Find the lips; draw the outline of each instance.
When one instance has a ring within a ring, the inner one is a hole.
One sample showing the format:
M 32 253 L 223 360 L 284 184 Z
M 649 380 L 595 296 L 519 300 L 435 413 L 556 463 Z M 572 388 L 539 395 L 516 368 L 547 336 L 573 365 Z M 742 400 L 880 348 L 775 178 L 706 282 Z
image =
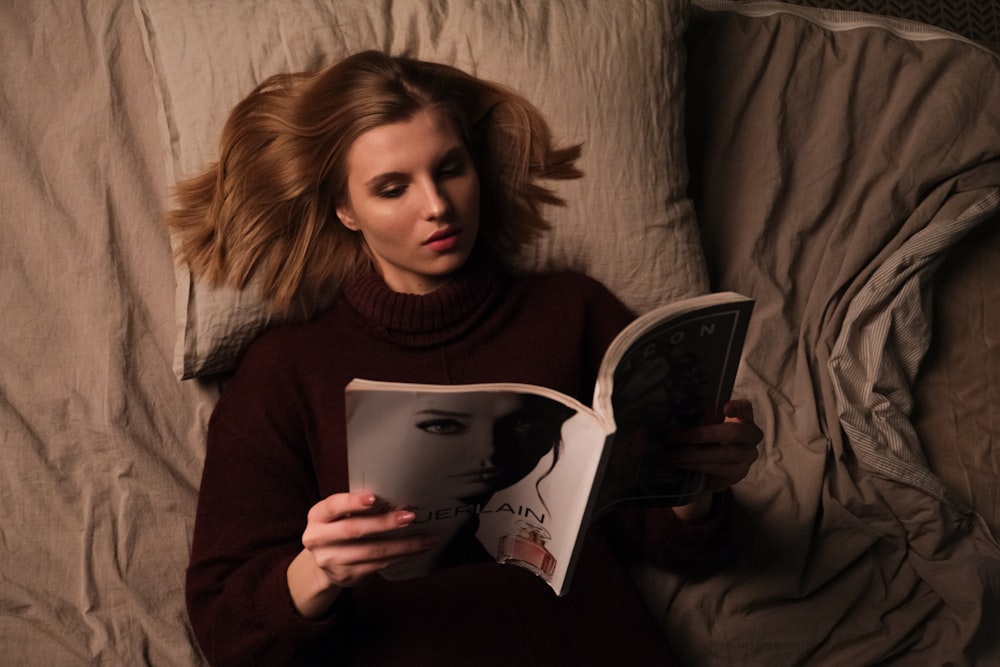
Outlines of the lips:
M 439 252 L 450 250 L 457 244 L 460 230 L 456 228 L 449 227 L 438 231 L 433 234 L 424 242 L 424 246 Z
M 493 480 L 500 474 L 495 468 L 487 468 L 448 476 L 449 478 L 459 480 L 466 482 L 487 482 Z

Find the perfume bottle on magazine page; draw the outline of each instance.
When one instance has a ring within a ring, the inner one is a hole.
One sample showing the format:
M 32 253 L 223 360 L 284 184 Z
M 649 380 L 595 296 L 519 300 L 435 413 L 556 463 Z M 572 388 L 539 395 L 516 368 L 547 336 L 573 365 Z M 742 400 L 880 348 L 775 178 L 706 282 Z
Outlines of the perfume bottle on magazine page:
M 499 554 L 500 562 L 515 564 L 525 568 L 535 573 L 546 581 L 550 581 L 556 566 L 556 560 L 544 545 L 552 537 L 545 528 L 528 521 L 521 521 L 518 525 L 518 532 L 501 537 L 499 544 Z

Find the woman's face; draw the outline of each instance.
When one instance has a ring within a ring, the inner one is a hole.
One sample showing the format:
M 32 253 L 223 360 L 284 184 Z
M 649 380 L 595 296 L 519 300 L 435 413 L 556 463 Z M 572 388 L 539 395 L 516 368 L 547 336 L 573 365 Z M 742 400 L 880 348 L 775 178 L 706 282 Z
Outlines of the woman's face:
M 369 469 L 386 471 L 387 477 L 380 482 L 395 489 L 372 489 L 390 497 L 397 494 L 414 498 L 450 498 L 474 502 L 515 483 L 529 474 L 558 441 L 562 423 L 526 411 L 524 400 L 517 394 L 479 393 L 420 393 L 411 395 L 387 394 L 385 403 L 371 406 L 371 411 L 362 417 L 367 424 L 361 431 L 368 437 L 361 452 Z
M 337 215 L 345 226 L 361 233 L 387 285 L 394 291 L 415 294 L 429 293 L 445 282 L 448 276 L 462 266 L 471 252 L 479 227 L 479 179 L 468 150 L 448 118 L 437 110 L 422 110 L 407 121 L 377 127 L 359 136 L 348 152 L 348 174 L 347 201 L 338 203 Z

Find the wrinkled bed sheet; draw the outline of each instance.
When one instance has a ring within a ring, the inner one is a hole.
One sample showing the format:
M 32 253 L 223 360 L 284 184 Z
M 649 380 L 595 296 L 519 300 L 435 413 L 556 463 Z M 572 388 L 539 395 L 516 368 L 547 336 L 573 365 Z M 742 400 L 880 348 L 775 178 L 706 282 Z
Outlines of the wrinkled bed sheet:
M 691 665 L 968 664 L 997 652 L 998 549 L 979 517 L 990 517 L 989 448 L 998 431 L 969 382 L 954 366 L 976 369 L 966 351 L 996 355 L 995 321 L 975 318 L 997 293 L 984 279 L 993 266 L 960 240 L 966 226 L 987 239 L 983 218 L 998 184 L 1000 84 L 994 59 L 947 41 L 911 43 L 886 33 L 846 32 L 866 39 L 858 49 L 838 48 L 820 28 L 723 16 L 701 17 L 692 32 L 691 153 L 715 288 L 743 290 L 759 299 L 756 319 L 740 382 L 768 435 L 761 461 L 738 491 L 749 550 L 731 572 L 696 583 L 645 570 L 638 575 L 678 649 Z M 159 221 L 166 191 L 151 81 L 130 1 L 41 0 L 0 4 L 0 172 L 0 297 L 5 318 L 0 335 L 0 641 L 5 665 L 201 665 L 183 605 L 183 578 L 202 458 L 203 432 L 216 393 L 208 386 L 175 380 L 171 366 L 174 342 L 174 276 L 167 235 Z M 969 261 L 956 268 L 942 293 L 964 298 L 935 306 L 956 319 L 930 324 L 931 280 L 948 244 L 959 244 Z M 956 480 L 978 460 L 982 477 L 959 489 L 926 470 L 948 457 L 947 445 L 957 449 L 947 479 Z M 879 407 L 885 420 L 844 409 L 848 397 Z M 923 367 L 927 331 L 943 332 Z M 929 247 L 914 243 L 922 234 L 937 238 Z
M 855 22 L 856 17 L 788 11 L 753 2 L 748 16 L 724 10 L 699 13 L 689 36 L 689 116 L 693 181 L 714 288 L 743 290 L 759 300 L 737 390 L 753 399 L 767 436 L 760 460 L 737 490 L 748 548 L 732 571 L 702 582 L 686 581 L 644 568 L 639 578 L 683 657 L 691 665 L 887 665 L 997 664 L 1000 659 L 1000 551 L 983 513 L 995 520 L 995 506 L 984 503 L 979 514 L 930 467 L 926 448 L 943 444 L 922 440 L 915 426 L 915 385 L 932 338 L 935 270 L 965 235 L 997 222 L 1000 199 L 1000 69 L 997 57 L 960 40 Z M 943 390 L 922 400 L 921 410 L 949 414 L 970 398 Z M 984 440 L 951 443 L 972 457 L 988 456 L 996 431 Z M 986 321 L 950 340 L 961 351 L 965 338 L 995 340 Z M 995 403 L 984 396 L 965 406 L 990 423 Z M 975 284 L 998 295 L 994 272 L 980 274 Z M 970 386 L 990 372 L 985 362 L 969 370 Z
M 49 1 L 0 3 L 0 81 L 0 307 L 0 449 L 0 662 L 9 665 L 195 665 L 201 661 L 188 630 L 183 600 L 183 578 L 201 463 L 204 424 L 211 404 L 211 393 L 192 383 L 179 384 L 170 370 L 175 334 L 173 298 L 174 278 L 167 235 L 159 221 L 164 197 L 164 175 L 150 79 L 131 2 Z

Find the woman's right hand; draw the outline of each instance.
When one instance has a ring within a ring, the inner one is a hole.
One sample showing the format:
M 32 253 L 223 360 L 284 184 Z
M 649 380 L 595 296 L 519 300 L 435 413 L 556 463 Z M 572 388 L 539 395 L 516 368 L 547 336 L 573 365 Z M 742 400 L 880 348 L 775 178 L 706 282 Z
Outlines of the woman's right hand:
M 422 534 L 380 535 L 390 531 L 411 525 L 415 518 L 413 512 L 378 506 L 373 493 L 335 493 L 310 508 L 302 541 L 304 548 L 288 568 L 288 586 L 299 613 L 308 618 L 318 617 L 327 611 L 341 590 L 355 585 L 371 574 L 432 547 L 436 541 L 432 536 Z

